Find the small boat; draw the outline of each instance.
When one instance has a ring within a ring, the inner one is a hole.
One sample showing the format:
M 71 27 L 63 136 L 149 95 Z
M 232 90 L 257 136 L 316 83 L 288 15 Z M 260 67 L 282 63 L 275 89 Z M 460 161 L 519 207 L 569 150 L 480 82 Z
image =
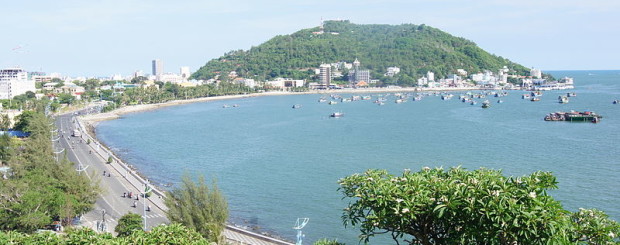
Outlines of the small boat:
M 575 92 L 569 92 L 569 94 L 568 92 L 566 96 L 569 97 L 573 97 L 577 96 Z
M 376 104 L 383 106 L 381 105 L 385 105 L 385 103 L 384 102 L 380 102 Z
M 221 107 L 225 108 L 229 108 L 230 106 L 227 104 L 225 104 Z
M 327 103 L 330 105 L 338 104 L 338 102 L 336 101 L 331 101 Z
M 474 100 L 473 99 L 470 103 L 470 105 L 475 105 L 478 103 Z
M 566 96 L 560 96 L 558 97 L 559 103 L 564 104 L 568 103 L 569 101 L 568 97 Z
M 320 98 L 318 101 L 319 103 L 323 103 L 328 101 L 324 98 Z
M 233 107 L 239 107 L 239 105 L 238 104 L 234 104 Z
M 530 101 L 535 102 L 540 101 L 540 98 L 537 97 L 533 97 L 533 99 L 532 97 Z
M 620 100 L 615 100 L 611 103 L 614 104 L 620 104 Z
M 503 103 L 503 99 L 502 101 L 501 99 L 496 102 L 498 103 Z
M 402 103 L 405 101 L 402 99 L 397 99 L 396 98 L 395 103 Z
M 531 96 L 528 94 L 523 94 L 522 97 L 522 99 L 529 99 Z
M 490 106 L 490 102 L 487 100 L 486 100 L 482 102 L 482 108 L 489 108 Z
M 345 115 L 341 112 L 335 112 L 331 114 L 330 117 L 332 117 L 336 118 L 344 116 Z
M 300 104 L 296 104 L 292 106 L 293 109 L 297 109 L 302 107 L 302 105 Z

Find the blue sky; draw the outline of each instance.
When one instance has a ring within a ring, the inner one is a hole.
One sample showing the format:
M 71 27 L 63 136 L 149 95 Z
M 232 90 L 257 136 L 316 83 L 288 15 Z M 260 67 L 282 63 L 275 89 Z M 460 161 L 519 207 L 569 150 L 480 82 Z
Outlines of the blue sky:
M 163 59 L 165 72 L 178 72 L 181 66 L 188 66 L 194 71 L 211 59 L 231 50 L 244 49 L 259 45 L 276 35 L 289 34 L 300 29 L 318 26 L 320 19 L 347 19 L 359 24 L 399 24 L 404 23 L 425 24 L 473 41 L 486 50 L 527 66 L 550 70 L 620 69 L 620 0 L 494 0 L 426 0 L 359 0 L 355 1 L 299 0 L 229 0 L 225 1 L 213 0 L 64 0 L 54 1 L 30 0 L 3 2 L 0 24 L 3 34 L 0 40 L 0 67 L 19 65 L 30 71 L 60 72 L 64 75 L 79 76 L 109 76 L 113 74 L 128 75 L 138 69 L 150 74 L 150 61 L 156 58 Z

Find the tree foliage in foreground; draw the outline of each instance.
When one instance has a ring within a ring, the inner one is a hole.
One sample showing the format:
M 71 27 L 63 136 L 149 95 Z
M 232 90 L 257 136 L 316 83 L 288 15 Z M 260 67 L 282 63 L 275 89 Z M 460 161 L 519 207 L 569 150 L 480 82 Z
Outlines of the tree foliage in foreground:
M 31 234 L 26 234 L 14 231 L 0 232 L 0 244 L 55 244 L 59 245 L 82 244 L 94 244 L 101 245 L 116 244 L 120 245 L 131 244 L 154 244 L 183 245 L 187 244 L 206 245 L 210 243 L 194 230 L 187 228 L 179 224 L 172 224 L 167 226 L 163 225 L 155 227 L 149 232 L 138 231 L 122 237 L 115 237 L 108 233 L 100 234 L 88 228 L 74 229 L 69 229 L 66 234 L 58 234 L 51 232 L 46 232 Z
M 418 172 L 405 171 L 401 176 L 390 175 L 386 170 L 369 170 L 363 174 L 356 174 L 339 180 L 340 190 L 350 201 L 342 216 L 345 225 L 359 226 L 361 231 L 360 240 L 367 242 L 374 235 L 388 233 L 397 243 L 404 242 L 410 244 L 597 244 L 618 243 L 616 236 L 620 230 L 617 222 L 610 220 L 600 211 L 583 211 L 573 214 L 563 209 L 560 203 L 547 194 L 547 190 L 557 188 L 557 180 L 550 172 L 536 172 L 530 175 L 516 178 L 503 176 L 501 171 L 484 169 L 468 171 L 458 167 L 446 171 L 441 168 L 432 169 L 426 168 Z
M 228 217 L 228 206 L 225 198 L 218 188 L 214 180 L 211 187 L 206 184 L 204 176 L 200 176 L 197 183 L 193 181 L 189 175 L 185 174 L 182 179 L 181 186 L 166 193 L 165 205 L 169 208 L 166 213 L 169 220 L 174 223 L 179 223 L 196 230 L 200 234 L 209 241 L 221 244 L 224 240 L 222 233 L 225 227 L 225 223 Z
M 142 218 L 139 214 L 131 213 L 127 213 L 120 218 L 116 227 L 115 226 L 115 231 L 118 235 L 119 236 L 127 236 L 131 234 L 135 231 L 141 231 L 143 222 Z
M 73 217 L 83 214 L 92 209 L 99 190 L 96 182 L 92 182 L 84 175 L 78 175 L 70 161 L 61 158 L 57 163 L 50 141 L 52 128 L 49 119 L 39 112 L 33 112 L 21 118 L 26 129 L 31 133 L 30 137 L 18 145 L 11 142 L 4 142 L 3 146 L 8 144 L 12 151 L 3 152 L 2 158 L 7 161 L 11 171 L 7 175 L 8 179 L 0 180 L 0 230 L 14 230 L 29 232 L 43 228 L 54 220 L 60 220 L 66 225 Z

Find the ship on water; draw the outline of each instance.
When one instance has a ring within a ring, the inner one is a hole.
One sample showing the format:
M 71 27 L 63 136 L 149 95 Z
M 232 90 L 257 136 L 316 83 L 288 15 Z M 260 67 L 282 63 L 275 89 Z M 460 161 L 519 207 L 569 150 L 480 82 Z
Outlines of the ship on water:
M 602 116 L 590 111 L 579 112 L 573 111 L 568 112 L 558 112 L 550 113 L 544 117 L 544 121 L 558 121 L 579 122 L 589 122 L 598 123 L 603 118 Z

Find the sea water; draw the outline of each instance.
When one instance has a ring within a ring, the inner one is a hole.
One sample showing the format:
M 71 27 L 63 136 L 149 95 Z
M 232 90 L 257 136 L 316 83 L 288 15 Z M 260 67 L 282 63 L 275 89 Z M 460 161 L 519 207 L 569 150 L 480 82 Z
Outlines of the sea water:
M 392 94 L 382 107 L 373 102 L 379 94 L 369 94 L 373 99 L 330 105 L 318 102 L 319 94 L 258 97 L 182 105 L 127 115 L 118 120 L 102 122 L 96 129 L 98 137 L 124 159 L 156 183 L 177 184 L 184 173 L 202 174 L 209 179 L 215 179 L 228 200 L 232 223 L 295 240 L 296 231 L 292 229 L 297 217 L 309 217 L 310 221 L 303 230 L 306 243 L 327 237 L 351 244 L 357 243 L 358 229 L 342 226 L 341 214 L 348 200 L 343 200 L 337 182 L 341 178 L 370 169 L 386 169 L 397 175 L 405 169 L 418 170 L 425 166 L 446 168 L 458 166 L 473 170 L 482 167 L 503 170 L 505 175 L 526 175 L 536 171 L 552 171 L 559 181 L 559 189 L 550 192 L 566 209 L 574 211 L 581 207 L 602 209 L 615 220 L 620 220 L 620 106 L 611 103 L 620 98 L 620 71 L 551 71 L 555 77 L 574 76 L 576 89 L 545 92 L 538 103 L 520 98 L 526 91 L 509 91 L 507 97 L 478 99 L 477 105 L 459 102 L 458 95 L 465 92 L 453 92 L 454 98 L 444 101 L 438 96 L 428 96 L 420 100 L 397 104 Z M 547 122 L 542 119 L 547 113 L 571 110 L 581 111 L 590 110 L 604 116 L 600 123 Z M 558 96 L 575 91 L 568 104 L 558 104 Z M 479 105 L 486 99 L 493 103 L 490 108 L 484 109 Z M 329 118 L 330 113 L 344 112 L 344 118 Z M 300 109 L 290 108 L 295 104 L 302 104 Z M 223 108 L 224 104 L 240 106 Z M 339 94 L 348 98 L 352 94 Z M 504 103 L 495 103 L 500 98 Z

